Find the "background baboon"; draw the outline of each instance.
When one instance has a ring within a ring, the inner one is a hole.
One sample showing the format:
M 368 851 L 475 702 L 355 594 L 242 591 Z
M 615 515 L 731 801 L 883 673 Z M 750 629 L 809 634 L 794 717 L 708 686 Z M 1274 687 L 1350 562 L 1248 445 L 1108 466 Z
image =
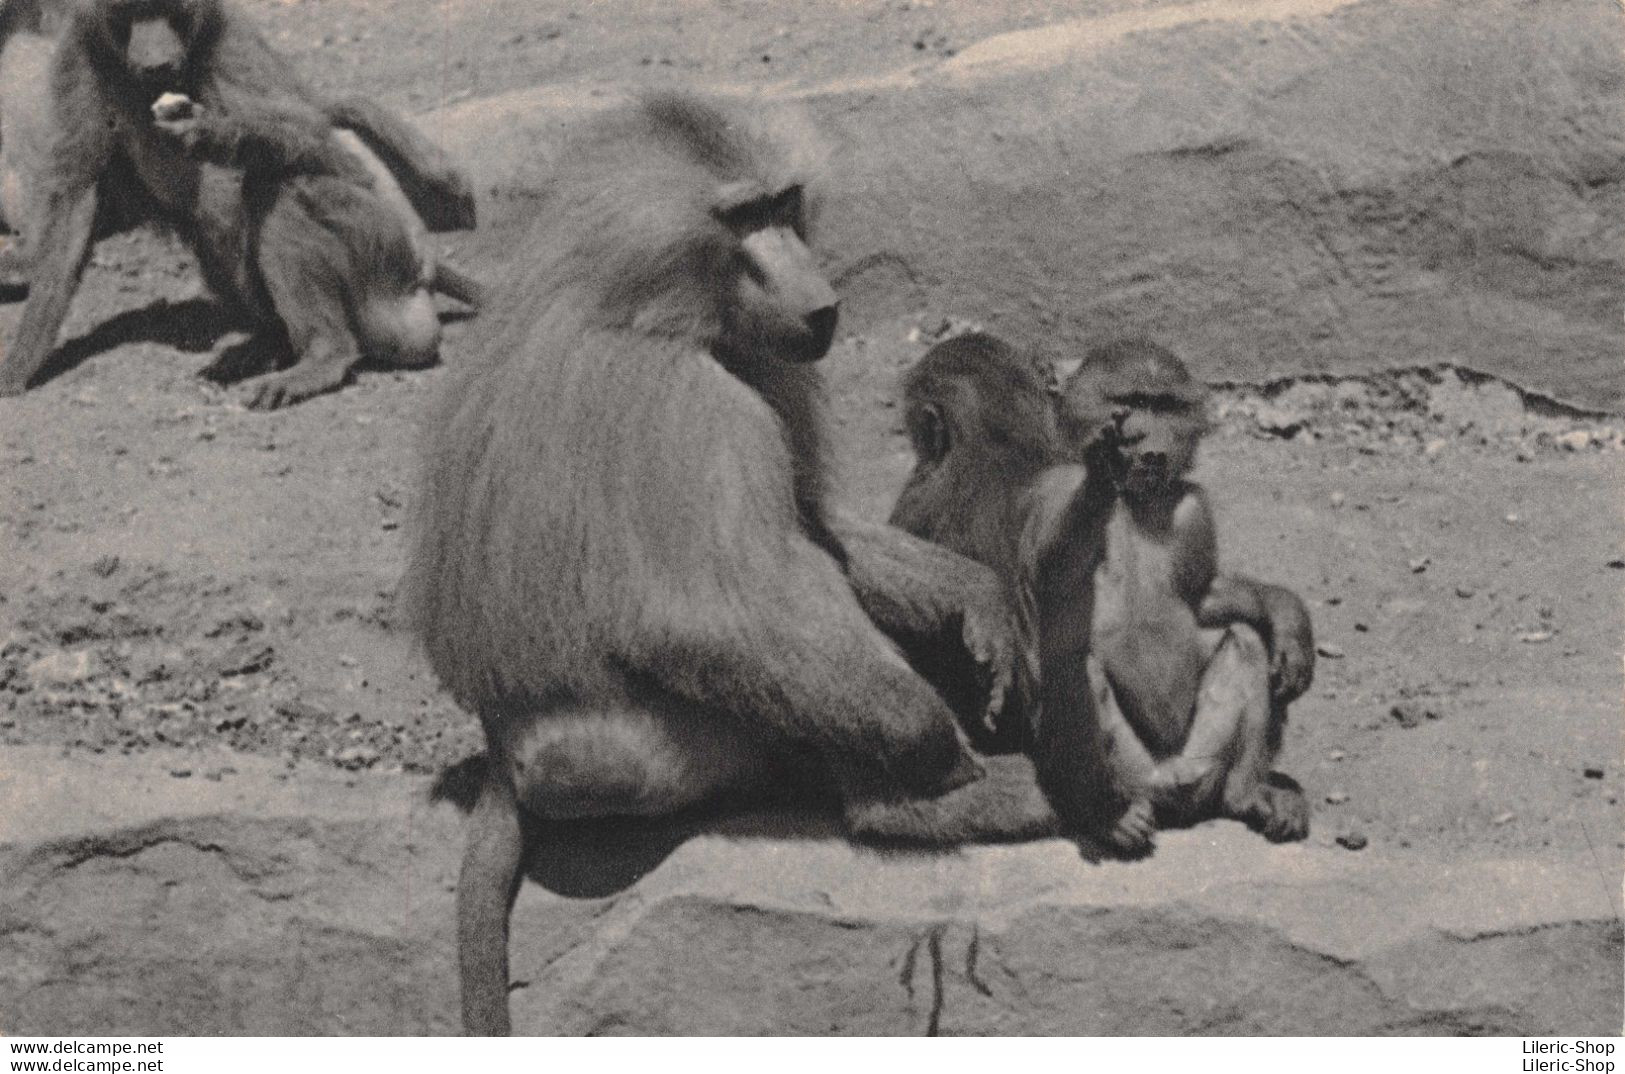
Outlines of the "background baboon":
M 1187 737 L 1156 741 L 1154 757 L 1121 712 L 1098 661 L 1087 658 L 1103 615 L 1121 627 L 1125 598 L 1116 593 L 1101 607 L 1097 574 L 1104 564 L 1115 497 L 1111 480 L 1120 430 L 1115 422 L 1094 425 L 1082 436 L 1076 414 L 1062 432 L 1045 366 L 999 339 L 978 333 L 943 342 L 921 359 L 904 380 L 905 414 L 917 463 L 893 511 L 893 524 L 996 567 L 1021 624 L 1021 668 L 1015 704 L 1006 706 L 999 738 L 1023 744 L 1032 756 L 1047 794 L 1063 818 L 1132 853 L 1147 848 L 1154 825 L 1154 804 L 1188 815 L 1197 775 L 1211 772 L 1182 749 Z M 1221 574 L 1212 589 L 1236 601 L 1256 595 L 1264 613 L 1249 620 L 1273 638 L 1276 697 L 1283 704 L 1305 688 L 1313 654 L 1303 607 L 1289 592 Z M 1253 693 L 1246 687 L 1254 670 L 1267 676 L 1266 656 L 1245 644 L 1250 631 L 1241 628 L 1209 672 L 1213 687 L 1203 695 L 1203 730 L 1235 726 Z M 1126 645 L 1159 660 L 1160 640 L 1153 630 L 1121 631 Z M 1211 734 L 1191 737 L 1193 751 L 1209 747 Z M 1092 443 L 1087 459 L 1079 447 Z
M 838 520 L 826 507 L 821 383 L 817 367 L 836 329 L 836 298 L 805 242 L 815 205 L 806 183 L 819 162 L 814 143 L 794 127 L 679 96 L 656 96 L 592 124 L 565 151 L 518 270 L 475 327 L 477 338 L 429 429 L 429 455 L 404 600 L 438 677 L 483 722 L 489 755 L 458 890 L 464 1022 L 475 1033 L 507 1031 L 507 917 L 521 862 L 523 817 L 661 816 L 701 803 L 809 783 L 839 801 L 848 827 L 859 836 L 926 841 L 1029 836 L 1055 831 L 1056 821 L 1025 766 L 1004 758 L 983 781 L 947 707 L 887 634 L 984 649 L 995 663 L 1008 657 L 1002 589 L 988 569 L 886 527 Z
M 279 406 L 337 385 L 362 356 L 407 366 L 433 361 L 440 332 L 428 292 L 432 287 L 471 301 L 478 292 L 460 272 L 437 265 L 413 201 L 429 206 L 436 222 L 472 222 L 469 186 L 426 141 L 379 107 L 352 101 L 327 107 L 317 102 L 239 14 L 215 0 L 93 0 L 62 18 L 44 7 L 13 14 L 0 58 L 0 192 L 8 221 L 21 230 L 30 292 L 21 325 L 0 368 L 0 394 L 23 391 L 52 348 L 95 235 L 132 216 L 154 215 L 176 228 L 193 249 L 213 290 L 240 305 L 256 322 L 285 331 L 297 360 L 294 368 L 258 379 L 247 398 L 251 406 Z M 335 115 L 356 123 L 357 132 L 335 129 Z M 408 178 L 400 185 L 385 160 Z M 132 190 L 141 204 L 127 208 Z

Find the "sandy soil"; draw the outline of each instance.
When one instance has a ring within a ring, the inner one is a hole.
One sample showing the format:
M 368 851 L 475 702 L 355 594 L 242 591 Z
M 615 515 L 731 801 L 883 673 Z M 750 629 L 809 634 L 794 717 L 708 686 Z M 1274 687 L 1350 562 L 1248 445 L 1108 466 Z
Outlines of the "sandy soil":
M 102 244 L 68 323 L 64 373 L 24 397 L 0 402 L 0 743 L 55 744 L 70 752 L 154 754 L 176 779 L 220 779 L 230 767 L 217 748 L 281 758 L 296 775 L 312 766 L 430 773 L 478 748 L 476 723 L 449 703 L 391 624 L 421 411 L 444 373 L 364 373 L 346 390 L 273 415 L 247 412 L 200 373 L 241 342 L 201 299 L 188 259 L 167 239 L 139 233 Z M 1229 390 L 1199 474 L 1218 500 L 1227 563 L 1299 589 L 1311 605 L 1322 650 L 1315 687 L 1294 712 L 1283 761 L 1315 801 L 1315 842 L 1398 847 L 1442 861 L 1491 851 L 1559 857 L 1595 874 L 1617 910 L 1621 839 L 1620 584 L 1625 575 L 1617 495 L 1625 468 L 1617 420 L 1529 411 L 1515 390 L 1444 375 Z M 1068 13 L 1139 4 L 845 2 L 841 4 L 433 2 L 424 0 L 252 0 L 250 10 L 320 87 L 366 90 L 408 110 L 547 81 L 719 80 L 775 83 L 892 67 Z M 877 516 L 885 512 L 909 465 L 893 399 L 897 373 L 943 330 L 941 311 L 922 311 L 843 338 L 831 360 L 846 499 Z M 458 362 L 463 327 L 450 324 L 444 361 Z M 0 338 L 13 331 L 21 305 L 0 306 Z

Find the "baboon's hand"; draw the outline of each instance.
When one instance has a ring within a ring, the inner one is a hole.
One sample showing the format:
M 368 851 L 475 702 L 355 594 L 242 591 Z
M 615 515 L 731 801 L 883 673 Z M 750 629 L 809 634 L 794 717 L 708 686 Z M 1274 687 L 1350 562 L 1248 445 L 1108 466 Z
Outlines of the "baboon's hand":
M 971 657 L 983 671 L 988 683 L 988 698 L 982 721 L 988 730 L 992 730 L 1012 688 L 1016 648 L 1013 624 L 1002 600 L 969 606 L 963 610 L 962 639 Z
M 1312 627 L 1307 611 L 1300 600 L 1288 590 L 1270 587 L 1265 596 L 1266 611 L 1270 622 L 1271 647 L 1270 660 L 1271 697 L 1279 704 L 1290 703 L 1306 692 L 1312 682 L 1315 665 L 1315 651 Z
M 1082 459 L 1091 472 L 1101 471 L 1109 473 L 1118 469 L 1121 463 L 1123 438 L 1115 423 L 1109 420 L 1095 425 L 1089 438 L 1082 448 Z
M 188 145 L 195 139 L 203 108 L 185 94 L 164 93 L 151 106 L 155 127 Z

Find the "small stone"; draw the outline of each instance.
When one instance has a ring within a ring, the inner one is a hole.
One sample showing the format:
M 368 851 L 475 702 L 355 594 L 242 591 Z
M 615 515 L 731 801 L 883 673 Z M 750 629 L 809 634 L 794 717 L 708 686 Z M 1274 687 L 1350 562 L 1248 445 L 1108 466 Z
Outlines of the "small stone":
M 1424 573 L 1430 563 L 1430 558 L 1426 556 L 1409 559 L 1408 564 L 1409 570 L 1413 573 Z
M 1328 659 L 1342 659 L 1345 655 L 1344 650 L 1340 647 L 1327 642 L 1317 643 L 1316 651 L 1319 656 Z
M 1428 441 L 1424 446 L 1422 454 L 1427 458 L 1433 458 L 1438 456 L 1448 445 L 1448 441 L 1442 438 L 1436 438 Z
M 1350 796 L 1346 791 L 1339 790 L 1335 790 L 1326 794 L 1325 800 L 1328 804 L 1337 805 L 1344 804 L 1349 800 Z
M 1470 587 L 1464 586 L 1457 586 L 1455 590 L 1456 595 L 1462 599 L 1469 599 L 1475 595 L 1475 590 Z
M 1346 752 L 1341 749 L 1334 749 L 1327 752 L 1326 757 L 1328 761 L 1339 762 L 1346 758 Z
M 120 565 L 120 558 L 116 555 L 105 555 L 95 560 L 90 569 L 97 575 L 104 578 L 110 576 L 117 571 Z
M 1343 507 L 1346 501 L 1346 495 L 1341 491 L 1333 491 L 1329 497 L 1329 501 L 1332 508 L 1337 509 Z
M 1496 826 L 1503 826 L 1511 822 L 1516 818 L 1516 814 L 1510 810 L 1499 814 L 1492 818 L 1492 824 Z
M 1625 558 L 1617 557 L 1606 562 L 1606 566 L 1611 569 L 1625 569 Z
M 1297 435 L 1305 426 L 1305 420 L 1302 415 L 1273 404 L 1266 404 L 1260 406 L 1254 414 L 1255 425 L 1263 432 L 1285 439 L 1290 439 Z
M 1584 777 L 1588 779 L 1599 780 L 1605 778 L 1605 769 L 1599 766 L 1587 766 L 1583 771 Z
M 334 761 L 340 766 L 351 770 L 371 767 L 379 758 L 379 751 L 363 744 L 341 750 L 334 754 Z
M 1555 635 L 1553 631 L 1537 630 L 1518 634 L 1518 639 L 1525 644 L 1543 644 L 1552 640 Z
M 175 778 L 181 779 L 188 778 L 192 775 L 192 770 L 188 768 L 178 768 L 170 770 L 170 775 Z
M 1508 513 L 1504 519 L 1507 524 L 1516 525 L 1520 523 L 1520 516 L 1515 513 Z
M 1357 632 L 1362 633 L 1366 633 L 1370 630 L 1368 624 L 1361 622 L 1357 622 L 1353 624 L 1353 629 Z
M 1585 430 L 1575 430 L 1556 437 L 1555 441 L 1557 445 L 1571 452 L 1584 450 L 1592 446 L 1595 439 L 1594 434 Z
M 1418 702 L 1409 700 L 1399 702 L 1391 707 L 1390 716 L 1400 723 L 1401 727 L 1412 728 L 1418 726 L 1426 720 L 1435 720 L 1439 718 L 1437 713 Z
M 250 644 L 236 646 L 216 663 L 215 672 L 218 677 L 226 678 L 250 675 L 265 671 L 274 661 L 274 649 L 270 646 L 258 646 Z
M 70 685 L 82 682 L 94 676 L 94 666 L 91 652 L 82 651 L 59 651 L 43 657 L 30 664 L 27 670 L 28 677 L 38 684 Z
M 1347 849 L 1353 851 L 1363 850 L 1368 844 L 1367 836 L 1356 830 L 1337 836 L 1336 842 Z

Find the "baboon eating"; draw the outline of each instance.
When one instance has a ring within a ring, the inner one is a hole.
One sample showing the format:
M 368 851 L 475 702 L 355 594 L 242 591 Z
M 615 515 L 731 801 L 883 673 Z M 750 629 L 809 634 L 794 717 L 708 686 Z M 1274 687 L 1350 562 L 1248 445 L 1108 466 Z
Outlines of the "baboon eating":
M 971 648 L 996 667 L 1010 656 L 1000 582 L 988 569 L 887 527 L 843 520 L 827 506 L 822 384 L 816 363 L 832 345 L 837 299 L 808 246 L 818 150 L 797 125 L 679 95 L 655 95 L 589 124 L 565 147 L 516 272 L 484 312 L 428 431 L 428 459 L 402 598 L 438 678 L 483 723 L 488 756 L 457 892 L 464 1024 L 471 1033 L 507 1032 L 507 918 L 519 878 L 525 820 L 662 815 L 797 785 L 837 801 L 849 830 L 860 837 L 930 843 L 1037 836 L 1057 831 L 1057 820 L 1020 758 L 994 758 L 984 779 L 947 705 L 905 659 L 898 642 Z
M 96 234 L 150 216 L 174 227 L 193 250 L 209 285 L 263 327 L 286 333 L 296 364 L 253 381 L 247 400 L 252 407 L 277 407 L 337 386 L 362 357 L 400 366 L 427 365 L 438 352 L 439 324 L 429 293 L 437 289 L 464 300 L 477 300 L 477 287 L 460 272 L 437 263 L 419 212 L 441 223 L 472 224 L 473 204 L 467 183 L 422 136 L 378 106 L 357 101 L 323 105 L 235 10 L 215 0 L 93 0 L 67 10 L 33 4 L 8 12 L 0 69 L 0 205 L 22 237 L 29 296 L 17 334 L 0 366 L 0 395 L 22 392 L 50 355 Z
M 978 332 L 941 343 L 921 359 L 904 379 L 905 414 L 917 463 L 891 515 L 893 524 L 994 567 L 1003 578 L 1019 624 L 1021 660 L 1015 703 L 1006 706 L 1002 737 L 1025 746 L 1055 807 L 1065 820 L 1132 854 L 1149 848 L 1157 817 L 1193 820 L 1209 807 L 1213 784 L 1238 766 L 1229 752 L 1214 763 L 1216 739 L 1231 750 L 1237 727 L 1278 744 L 1279 720 L 1268 721 L 1269 737 L 1256 724 L 1258 702 L 1269 705 L 1271 690 L 1254 682 L 1271 679 L 1279 711 L 1306 688 L 1314 659 L 1307 614 L 1291 592 L 1229 575 L 1214 575 L 1210 517 L 1206 549 L 1154 543 L 1154 556 L 1127 542 L 1117 510 L 1122 454 L 1144 448 L 1148 435 L 1124 414 L 1125 426 L 1056 405 L 1045 366 L 1000 340 Z M 1202 624 L 1229 628 L 1201 632 L 1209 648 L 1178 692 L 1193 705 L 1183 712 L 1184 725 L 1148 737 L 1125 714 L 1108 667 L 1115 662 L 1147 672 L 1134 682 L 1184 674 L 1175 658 L 1193 638 L 1177 628 L 1181 614 L 1166 607 L 1174 585 L 1193 586 L 1202 575 L 1209 603 Z M 1142 405 L 1160 415 L 1166 395 L 1149 377 L 1110 406 Z M 1169 432 L 1189 459 L 1202 427 L 1185 394 L 1177 412 L 1187 423 Z M 1274 839 L 1295 835 L 1284 804 L 1282 822 L 1267 821 L 1253 809 L 1248 818 Z M 1111 660 L 1101 648 L 1102 630 L 1112 638 Z M 1074 379 L 1079 394 L 1093 380 Z M 1258 634 L 1271 639 L 1268 656 Z

